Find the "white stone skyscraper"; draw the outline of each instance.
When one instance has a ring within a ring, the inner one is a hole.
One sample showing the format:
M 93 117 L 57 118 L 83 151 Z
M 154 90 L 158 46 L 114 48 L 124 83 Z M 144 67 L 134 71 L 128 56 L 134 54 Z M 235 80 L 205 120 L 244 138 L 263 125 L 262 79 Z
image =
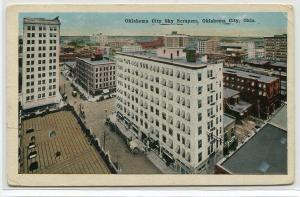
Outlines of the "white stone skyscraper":
M 59 102 L 59 53 L 60 31 L 60 22 L 57 16 L 55 19 L 33 18 L 24 18 L 23 23 L 23 52 L 22 75 L 22 99 L 21 103 L 24 110 L 46 105 L 54 104 Z
M 178 173 L 207 173 L 218 159 L 222 158 L 223 144 L 223 73 L 223 63 L 213 64 L 206 62 L 201 62 L 196 58 L 195 49 L 185 49 L 186 57 L 179 59 L 160 57 L 154 54 L 138 53 L 117 53 L 116 59 L 117 69 L 117 117 L 135 136 L 146 144 L 169 165 L 173 167 Z

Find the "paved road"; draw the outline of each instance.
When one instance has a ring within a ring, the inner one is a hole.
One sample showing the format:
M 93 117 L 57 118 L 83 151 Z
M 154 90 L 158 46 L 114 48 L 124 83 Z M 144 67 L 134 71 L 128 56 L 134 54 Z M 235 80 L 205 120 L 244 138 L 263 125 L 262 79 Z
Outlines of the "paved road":
M 61 75 L 60 78 L 60 86 L 63 92 L 65 88 L 65 91 L 68 97 L 67 102 L 74 106 L 77 112 L 79 109 L 80 102 L 84 109 L 86 117 L 86 124 L 100 140 L 101 145 L 104 146 L 104 132 L 105 134 L 105 150 L 109 152 L 114 162 L 118 162 L 122 170 L 122 174 L 157 174 L 161 173 L 147 158 L 144 154 L 140 154 L 134 155 L 129 151 L 128 147 L 121 137 L 115 133 L 109 130 L 109 128 L 104 124 L 106 115 L 105 112 L 105 108 L 107 111 L 107 115 L 111 114 L 115 109 L 115 98 L 113 98 L 99 102 L 95 102 L 83 101 L 79 96 L 75 97 L 72 96 L 72 91 L 71 82 L 67 81 L 65 77 Z

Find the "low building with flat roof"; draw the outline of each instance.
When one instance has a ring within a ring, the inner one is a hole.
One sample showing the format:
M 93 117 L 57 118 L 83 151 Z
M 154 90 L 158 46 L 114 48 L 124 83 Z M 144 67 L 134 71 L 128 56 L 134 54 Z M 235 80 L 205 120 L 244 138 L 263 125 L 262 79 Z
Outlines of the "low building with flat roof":
M 21 121 L 20 141 L 19 152 L 19 173 L 56 174 L 110 174 L 110 170 L 97 150 L 87 138 L 80 125 L 71 111 L 61 111 L 43 115 L 42 115 L 27 119 Z
M 287 132 L 284 130 L 274 126 L 270 124 L 266 124 L 263 128 L 259 130 L 256 134 L 239 147 L 238 150 L 231 155 L 225 158 L 218 163 L 215 168 L 215 174 L 249 174 L 253 175 L 258 174 L 287 174 Z
M 269 123 L 284 130 L 287 130 L 287 124 L 288 120 L 287 115 L 287 106 L 285 103 L 273 116 L 269 121 Z
M 251 114 L 252 110 L 252 104 L 247 102 L 240 99 L 240 93 L 239 91 L 224 87 L 223 89 L 224 99 L 224 108 L 225 112 L 233 116 L 239 120 L 244 118 Z
M 260 118 L 267 119 L 280 105 L 280 80 L 275 77 L 264 75 L 252 72 L 248 72 L 236 69 L 228 68 L 224 68 L 223 73 L 224 87 L 240 91 L 241 100 L 242 99 L 254 105 L 255 105 L 255 111 L 254 115 Z
M 76 58 L 76 65 L 74 74 L 76 79 L 83 88 L 87 90 L 90 94 L 95 95 L 103 92 L 104 89 L 108 89 L 114 92 L 116 84 L 115 81 L 115 77 L 116 67 L 114 62 L 108 59 L 103 58 L 101 54 L 101 58 Z

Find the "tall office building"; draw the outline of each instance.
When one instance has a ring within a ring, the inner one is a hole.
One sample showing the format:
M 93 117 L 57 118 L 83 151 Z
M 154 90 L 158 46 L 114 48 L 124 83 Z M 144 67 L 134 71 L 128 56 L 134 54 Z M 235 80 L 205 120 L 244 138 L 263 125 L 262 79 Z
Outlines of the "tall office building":
M 223 97 L 222 73 L 223 69 L 222 63 L 218 64 L 214 64 L 199 62 L 196 58 L 195 50 L 186 49 L 186 58 L 179 59 L 163 58 L 153 54 L 137 53 L 117 53 L 116 57 L 117 71 L 117 117 L 129 130 L 135 136 L 146 144 L 169 165 L 173 167 L 178 173 L 207 173 L 214 162 L 223 156 L 222 152 L 223 148 L 223 109 L 222 105 Z
M 282 34 L 284 35 L 275 35 L 272 37 L 264 37 L 265 56 L 267 60 L 283 61 L 287 61 L 287 34 Z
M 207 40 L 205 40 L 201 39 L 197 41 L 197 48 L 199 53 L 202 54 L 206 54 L 207 52 Z
M 256 57 L 255 51 L 256 53 L 255 46 L 255 42 L 251 41 L 250 41 L 248 42 L 247 43 L 247 57 L 248 59 L 252 59 Z
M 23 56 L 22 79 L 22 101 L 21 103 L 24 110 L 36 107 L 58 103 L 59 101 L 59 78 L 58 80 L 59 72 L 59 50 L 60 28 L 60 22 L 57 16 L 55 19 L 33 18 L 24 18 L 23 23 Z
M 179 34 L 175 31 L 174 31 L 170 34 L 168 34 L 164 36 L 164 43 L 165 47 L 170 48 L 184 48 L 188 46 L 189 42 L 189 36 L 184 34 Z

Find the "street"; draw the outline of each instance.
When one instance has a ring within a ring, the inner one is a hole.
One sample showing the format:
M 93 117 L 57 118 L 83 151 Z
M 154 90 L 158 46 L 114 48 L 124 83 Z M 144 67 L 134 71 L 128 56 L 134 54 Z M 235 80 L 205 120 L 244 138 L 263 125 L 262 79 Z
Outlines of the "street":
M 108 151 L 113 161 L 113 162 L 117 162 L 122 170 L 121 173 L 124 174 L 157 174 L 161 173 L 147 158 L 144 154 L 140 153 L 135 155 L 131 153 L 127 145 L 119 135 L 109 129 L 105 124 L 105 118 L 111 114 L 115 109 L 114 103 L 116 98 L 112 98 L 98 102 L 85 101 L 80 98 L 79 94 L 75 97 L 72 96 L 73 89 L 71 86 L 71 81 L 67 80 L 63 75 L 60 75 L 60 82 L 61 92 L 65 92 L 67 96 L 67 102 L 74 107 L 78 113 L 79 110 L 80 103 L 85 113 L 85 118 L 87 127 L 91 129 L 92 131 L 100 141 L 103 148 Z M 107 110 L 107 115 L 105 111 L 105 110 Z

